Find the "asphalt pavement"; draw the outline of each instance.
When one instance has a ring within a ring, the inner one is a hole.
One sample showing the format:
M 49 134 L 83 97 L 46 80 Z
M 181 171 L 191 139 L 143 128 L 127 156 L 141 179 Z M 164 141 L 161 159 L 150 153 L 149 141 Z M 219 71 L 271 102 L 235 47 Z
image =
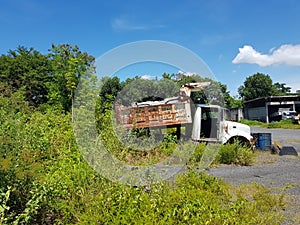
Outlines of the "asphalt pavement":
M 278 129 L 270 129 L 255 127 L 251 127 L 251 133 L 271 133 L 272 144 L 275 140 L 283 146 L 293 146 L 298 153 L 298 156 L 292 156 L 288 155 L 282 156 L 272 156 L 270 151 L 266 152 L 263 157 L 269 157 L 273 159 L 269 160 L 264 160 L 260 163 L 249 166 L 221 165 L 215 168 L 209 169 L 209 174 L 220 177 L 224 179 L 230 183 L 237 184 L 255 182 L 265 185 L 269 187 L 283 187 L 290 184 L 296 184 L 300 184 L 300 130 Z M 295 188 L 291 188 L 290 191 L 291 193 L 300 194 L 300 186 L 295 185 Z
M 238 185 L 244 183 L 250 183 L 254 182 L 265 186 L 275 191 L 282 190 L 289 198 L 289 204 L 285 210 L 286 218 L 282 224 L 286 225 L 289 224 L 299 224 L 300 200 L 300 129 L 296 130 L 290 129 L 269 129 L 257 127 L 251 127 L 251 133 L 271 133 L 271 140 L 273 144 L 275 140 L 282 146 L 293 146 L 298 153 L 298 156 L 284 155 L 285 156 L 272 155 L 270 151 L 262 152 L 265 154 L 258 154 L 259 157 L 263 157 L 267 158 L 260 161 L 259 163 L 249 166 L 221 165 L 215 168 L 210 168 L 207 172 L 211 175 L 219 177 L 232 184 Z M 295 216 L 299 219 L 294 220 Z

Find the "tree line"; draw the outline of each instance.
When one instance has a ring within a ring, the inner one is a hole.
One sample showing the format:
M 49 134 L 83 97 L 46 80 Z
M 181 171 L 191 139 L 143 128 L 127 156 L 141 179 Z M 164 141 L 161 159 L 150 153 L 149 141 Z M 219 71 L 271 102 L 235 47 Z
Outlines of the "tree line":
M 13 91 L 23 91 L 25 100 L 31 105 L 36 107 L 46 103 L 61 108 L 66 111 L 70 111 L 75 90 L 82 75 L 89 70 L 93 70 L 94 57 L 85 52 L 82 52 L 77 45 L 73 46 L 69 44 L 61 44 L 57 46 L 53 44 L 48 54 L 43 54 L 33 48 L 27 48 L 20 46 L 15 50 L 11 50 L 6 54 L 2 54 L 0 57 L 0 80 L 5 86 Z
M 300 94 L 300 90 L 297 90 L 296 93 L 291 93 L 291 87 L 287 87 L 285 83 L 273 82 L 270 76 L 262 73 L 256 73 L 251 76 L 247 77 L 243 85 L 241 85 L 238 89 L 239 94 L 241 98 L 245 101 L 246 101 L 261 97 L 273 96 L 292 95 L 298 95 Z
M 81 77 L 88 72 L 93 74 L 95 71 L 94 62 L 95 58 L 86 52 L 81 51 L 77 45 L 64 44 L 56 45 L 53 44 L 47 54 L 43 54 L 33 48 L 28 48 L 20 46 L 15 50 L 9 50 L 7 54 L 0 55 L 0 78 L 1 86 L 14 91 L 22 91 L 25 100 L 29 102 L 29 105 L 36 107 L 45 104 L 60 108 L 67 112 L 71 112 L 74 98 L 74 93 Z M 170 97 L 178 91 L 181 85 L 192 82 L 210 81 L 211 85 L 206 92 L 192 93 L 191 99 L 196 103 L 208 103 L 221 105 L 230 108 L 242 107 L 243 102 L 260 97 L 286 95 L 291 95 L 291 88 L 284 83 L 273 82 L 270 76 L 262 73 L 257 73 L 247 77 L 243 85 L 238 88 L 239 96 L 231 96 L 226 85 L 208 78 L 202 77 L 196 74 L 189 76 L 182 74 L 173 74 L 163 73 L 161 79 L 157 80 L 145 80 L 140 77 L 128 78 L 124 81 L 120 81 L 118 77 L 106 77 L 102 78 L 101 83 L 103 84 L 99 94 L 104 104 L 113 100 L 123 90 L 122 103 L 144 96 L 143 100 L 152 100 L 156 97 Z M 148 93 L 150 89 L 152 93 Z M 156 92 L 156 96 L 152 95 Z

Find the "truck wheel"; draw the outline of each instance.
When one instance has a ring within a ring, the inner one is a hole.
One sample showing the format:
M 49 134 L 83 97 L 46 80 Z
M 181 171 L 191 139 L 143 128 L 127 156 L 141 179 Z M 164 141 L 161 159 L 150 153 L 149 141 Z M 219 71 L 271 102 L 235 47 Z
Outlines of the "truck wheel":
M 229 139 L 227 143 L 232 144 L 236 142 L 237 142 L 242 145 L 245 146 L 251 146 L 250 142 L 246 138 L 239 136 L 235 136 L 237 137 L 233 137 Z

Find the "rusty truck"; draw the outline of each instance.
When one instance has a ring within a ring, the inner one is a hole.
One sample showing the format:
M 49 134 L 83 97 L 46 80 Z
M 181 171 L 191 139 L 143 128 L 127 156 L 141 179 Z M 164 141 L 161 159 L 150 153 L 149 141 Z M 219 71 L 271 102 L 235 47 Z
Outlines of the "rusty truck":
M 228 120 L 228 110 L 225 108 L 217 105 L 197 104 L 193 104 L 190 98 L 191 92 L 203 90 L 209 86 L 210 82 L 201 82 L 199 83 L 189 83 L 182 86 L 178 96 L 164 99 L 159 101 L 150 101 L 134 103 L 129 106 L 119 105 L 120 104 L 115 105 L 116 122 L 124 128 L 126 129 L 137 128 L 176 128 L 176 133 L 178 138 L 184 137 L 191 139 L 195 142 L 218 143 L 231 143 L 237 140 L 249 144 L 253 144 L 254 140 L 250 133 L 250 126 Z

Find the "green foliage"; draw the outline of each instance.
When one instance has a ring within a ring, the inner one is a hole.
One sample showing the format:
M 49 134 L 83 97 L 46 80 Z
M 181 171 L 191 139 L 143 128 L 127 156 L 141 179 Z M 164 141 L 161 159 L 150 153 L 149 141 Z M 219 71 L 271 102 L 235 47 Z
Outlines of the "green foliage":
M 165 135 L 164 136 L 163 142 L 167 144 L 175 144 L 177 143 L 177 139 L 176 135 L 175 135 L 171 133 L 168 133 Z
M 116 101 L 117 103 L 128 106 L 135 102 L 139 102 L 159 100 L 165 99 L 165 98 L 177 96 L 180 88 L 177 83 L 169 79 L 151 80 L 143 79 L 139 77 L 135 77 L 134 79 L 128 79 L 121 84 L 122 90 L 118 94 Z
M 157 80 L 146 80 L 139 77 L 132 78 L 128 78 L 122 85 L 124 89 L 121 94 L 123 102 L 122 103 L 126 105 L 130 104 L 132 102 L 138 102 L 142 101 L 153 100 L 156 98 L 163 98 L 175 96 L 177 95 L 181 86 L 188 83 L 201 82 L 211 82 L 211 85 L 205 91 L 193 92 L 191 94 L 191 98 L 194 103 L 200 103 L 205 104 L 209 103 L 219 105 L 225 105 L 231 108 L 232 98 L 227 90 L 227 86 L 210 78 L 200 76 L 196 74 L 189 76 L 180 73 L 178 74 L 170 74 L 164 73 L 162 75 L 163 79 Z M 153 95 L 155 92 L 155 96 Z
M 237 141 L 232 144 L 226 144 L 221 146 L 216 159 L 217 162 L 227 164 L 234 164 L 241 165 L 245 166 L 250 165 L 253 163 L 253 156 L 254 156 L 251 148 L 243 145 Z
M 291 121 L 293 120 L 284 120 L 268 123 L 266 123 L 254 120 L 248 120 L 244 119 L 240 121 L 241 123 L 246 124 L 250 126 L 259 126 L 265 128 L 274 128 L 291 129 L 300 129 L 300 126 L 297 124 L 295 124 Z
M 10 208 L 7 204 L 9 200 L 11 191 L 11 187 L 9 185 L 7 188 L 7 191 L 2 191 L 4 190 L 0 189 L 0 204 L 1 202 L 0 209 L 0 224 L 6 224 L 6 223 L 8 220 L 6 213 Z
M 282 120 L 280 121 L 273 122 L 266 124 L 267 129 L 268 128 L 275 128 L 292 129 L 300 129 L 300 128 L 299 124 L 295 124 L 291 121 L 293 120 Z
M 228 144 L 215 146 L 217 149 L 217 153 L 215 158 L 213 162 L 213 164 L 234 164 L 243 166 L 250 165 L 254 162 L 253 161 L 254 155 L 250 147 L 244 146 L 239 142 L 235 142 L 232 144 Z M 211 148 L 214 146 L 208 146 L 204 143 L 197 145 L 194 152 L 192 157 L 191 157 L 189 165 L 192 166 L 201 166 L 201 161 L 205 151 L 209 151 L 209 148 Z
M 286 95 L 290 93 L 291 91 L 291 87 L 286 87 L 286 84 L 285 83 L 281 83 L 277 82 L 273 84 L 273 95 L 277 96 Z
M 197 144 L 194 151 L 192 156 L 190 160 L 190 163 L 193 164 L 191 165 L 196 164 L 200 162 L 205 150 L 207 146 L 206 143 L 200 143 L 202 144 Z
M 273 96 L 277 96 L 290 94 L 291 90 L 291 88 L 290 87 L 286 87 L 286 83 L 279 83 L 277 82 L 273 84 L 273 82 L 270 76 L 262 73 L 257 73 L 253 75 L 248 77 L 247 77 L 244 83 L 244 85 L 240 86 L 238 90 L 240 96 L 246 101 L 257 98 L 262 97 Z
M 52 66 L 51 75 L 52 77 L 51 82 L 47 83 L 47 86 L 49 90 L 49 104 L 60 104 L 65 111 L 70 111 L 74 98 L 74 92 L 78 84 L 81 77 L 88 73 L 94 73 L 93 61 L 94 63 L 94 57 L 85 52 L 81 52 L 76 44 L 74 47 L 68 44 L 61 44 L 57 46 L 53 44 L 48 56 Z
M 121 90 L 122 88 L 119 78 L 115 77 L 111 78 L 107 77 L 105 77 L 101 79 L 100 84 L 101 82 L 99 97 L 100 95 L 100 97 L 97 102 L 97 113 L 104 113 L 108 110 L 111 110 L 113 106 L 113 104 L 117 95 Z
M 68 123 L 68 130 L 70 130 L 69 121 L 69 117 L 58 111 L 53 111 L 49 108 L 48 112 L 41 112 L 28 106 L 28 102 L 24 101 L 21 92 L 10 93 L 10 97 L 0 96 L 0 115 L 0 135 L 1 139 L 0 144 L 0 152 L 1 156 L 0 163 L 0 189 L 2 193 L 6 193 L 6 198 L 1 204 L 6 210 L 2 214 L 2 222 L 6 224 L 23 224 L 40 223 L 39 221 L 44 219 L 44 213 L 47 209 L 47 186 L 45 182 L 45 177 L 50 165 L 59 155 L 59 150 L 60 146 L 66 144 L 65 140 L 61 140 L 62 136 L 62 130 L 66 128 L 64 124 Z
M 136 187 L 136 188 L 114 184 L 103 180 L 98 180 L 97 185 L 90 185 L 83 196 L 76 201 L 67 201 L 73 209 L 76 220 L 79 224 L 84 224 L 88 223 L 95 224 L 172 224 L 176 223 L 185 224 L 247 224 L 251 223 L 262 224 L 279 224 L 281 217 L 279 213 L 281 206 L 281 201 L 258 186 L 250 192 L 246 193 L 238 193 L 238 197 L 234 200 L 229 193 L 229 186 L 215 177 L 211 177 L 203 173 L 199 173 L 192 171 L 188 171 L 187 173 L 180 175 L 174 183 L 162 183 L 154 184 L 148 187 Z M 253 195 L 254 201 L 246 198 Z M 75 220 L 65 220 L 66 223 L 71 223 Z
M 211 103 L 209 104 L 214 104 L 222 106 L 229 103 L 228 101 L 230 96 L 228 91 L 227 90 L 227 86 L 210 78 L 204 77 L 202 77 L 196 74 L 189 76 L 187 76 L 183 74 L 177 74 L 176 76 L 178 84 L 181 86 L 188 83 L 199 82 L 211 82 L 210 86 L 204 91 L 194 92 L 192 92 L 191 97 L 192 101 L 195 103 L 206 104 Z
M 238 98 L 237 96 L 232 97 L 229 95 L 226 100 L 226 107 L 229 108 L 243 108 L 243 100 Z
M 253 75 L 248 77 L 247 77 L 244 83 L 244 85 L 240 86 L 238 91 L 241 97 L 246 101 L 257 98 L 262 97 L 271 96 L 272 94 L 272 80 L 269 75 L 266 75 L 262 73 L 257 73 Z
M 82 76 L 87 72 L 94 72 L 93 64 L 94 58 L 86 53 L 79 50 L 78 46 L 72 46 L 68 44 L 63 44 L 56 46 L 53 44 L 49 54 L 44 55 L 32 48 L 28 49 L 24 47 L 18 47 L 16 51 L 10 50 L 7 55 L 0 55 L 0 80 L 8 86 L 13 92 L 18 91 L 23 91 L 25 100 L 29 102 L 29 104 L 36 107 L 42 104 L 49 103 L 47 104 L 57 105 L 67 111 L 70 111 L 75 88 L 76 88 L 80 78 Z
M 259 126 L 264 127 L 265 125 L 266 124 L 260 121 L 254 120 L 252 120 L 243 119 L 238 122 L 251 126 Z
M 50 64 L 48 60 L 46 55 L 43 55 L 37 51 L 32 48 L 28 49 L 24 47 L 19 47 L 14 51 L 10 50 L 8 54 L 0 56 L 0 78 L 1 82 L 5 82 L 7 86 L 11 88 L 12 91 L 23 90 L 25 99 L 29 102 L 30 105 L 36 106 L 43 103 L 47 102 L 48 90 L 45 83 L 50 82 L 49 70 L 50 72 Z

